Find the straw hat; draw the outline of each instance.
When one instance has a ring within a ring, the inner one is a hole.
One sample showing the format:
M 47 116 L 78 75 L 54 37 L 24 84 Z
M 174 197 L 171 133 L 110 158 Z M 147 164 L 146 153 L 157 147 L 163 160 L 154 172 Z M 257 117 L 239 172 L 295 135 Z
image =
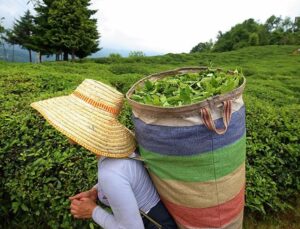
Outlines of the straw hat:
M 118 122 L 116 118 L 120 111 L 122 106 L 124 97 L 122 93 L 111 87 L 95 80 L 86 79 L 79 85 L 73 93 L 67 96 L 63 96 L 32 103 L 31 106 L 42 114 L 46 120 L 58 130 L 71 139 L 97 155 L 117 158 L 126 157 L 132 153 L 136 147 L 134 136 L 128 129 Z

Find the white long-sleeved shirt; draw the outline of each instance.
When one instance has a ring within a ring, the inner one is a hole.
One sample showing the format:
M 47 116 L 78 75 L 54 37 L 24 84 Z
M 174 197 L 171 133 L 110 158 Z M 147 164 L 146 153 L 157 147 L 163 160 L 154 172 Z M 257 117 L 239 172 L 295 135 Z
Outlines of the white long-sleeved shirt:
M 109 213 L 105 210 L 98 206 L 94 209 L 92 217 L 94 221 L 105 229 L 143 229 L 144 227 L 142 219 L 139 212 L 139 209 L 145 212 L 149 212 L 159 201 L 159 197 L 146 170 L 141 162 L 136 160 L 128 159 L 101 158 L 98 162 L 98 183 L 97 187 L 99 200 L 112 208 L 113 214 Z

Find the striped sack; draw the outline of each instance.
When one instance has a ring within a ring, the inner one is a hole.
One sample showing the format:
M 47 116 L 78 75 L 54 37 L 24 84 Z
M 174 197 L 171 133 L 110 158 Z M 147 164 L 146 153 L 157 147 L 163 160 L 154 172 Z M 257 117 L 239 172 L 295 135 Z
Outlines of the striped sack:
M 233 228 L 231 229 L 242 228 L 244 204 L 245 180 L 245 157 L 246 145 L 245 122 L 245 109 L 242 97 L 242 93 L 245 86 L 245 79 L 240 87 L 229 93 L 212 97 L 202 102 L 187 106 L 167 108 L 141 104 L 129 99 L 137 86 L 142 84 L 146 80 L 156 80 L 163 77 L 189 72 L 198 72 L 204 70 L 203 68 L 182 68 L 171 71 L 151 75 L 139 81 L 127 92 L 126 96 L 132 108 L 136 135 L 141 155 L 147 166 L 151 177 L 158 191 L 163 202 L 175 220 L 179 228 Z

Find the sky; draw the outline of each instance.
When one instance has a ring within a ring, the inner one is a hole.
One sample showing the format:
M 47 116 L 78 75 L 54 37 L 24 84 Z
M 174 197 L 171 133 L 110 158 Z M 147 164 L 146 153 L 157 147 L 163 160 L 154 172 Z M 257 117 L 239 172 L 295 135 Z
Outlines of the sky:
M 121 49 L 135 51 L 150 51 L 160 53 L 176 53 L 189 52 L 196 45 L 200 42 L 208 42 L 211 38 L 214 42 L 219 31 L 226 32 L 233 26 L 247 19 L 252 18 L 261 23 L 263 23 L 272 15 L 284 17 L 290 17 L 293 21 L 296 16 L 300 16 L 300 0 L 211 0 L 207 1 L 201 0 L 91 0 L 91 8 L 99 11 L 93 16 L 98 19 L 98 30 L 101 35 L 100 42 L 100 46 L 107 49 Z M 19 18 L 24 12 L 28 8 L 32 9 L 32 4 L 27 5 L 28 0 L 0 0 L 0 17 L 6 17 L 1 23 L 8 27 L 12 25 L 14 19 Z

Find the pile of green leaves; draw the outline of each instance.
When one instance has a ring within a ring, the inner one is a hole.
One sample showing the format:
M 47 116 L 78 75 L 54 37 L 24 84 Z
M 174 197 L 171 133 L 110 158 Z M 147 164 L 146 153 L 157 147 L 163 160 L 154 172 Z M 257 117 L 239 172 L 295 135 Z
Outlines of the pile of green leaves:
M 207 69 L 209 70 L 201 71 L 198 73 L 187 73 L 170 76 L 154 81 L 146 80 L 145 83 L 137 88 L 131 98 L 132 99 L 140 103 L 158 106 L 169 107 L 173 107 L 191 104 L 199 102 L 209 97 L 229 92 L 240 86 L 243 82 L 243 77 L 237 70 L 232 73 L 227 73 L 217 70 Z

